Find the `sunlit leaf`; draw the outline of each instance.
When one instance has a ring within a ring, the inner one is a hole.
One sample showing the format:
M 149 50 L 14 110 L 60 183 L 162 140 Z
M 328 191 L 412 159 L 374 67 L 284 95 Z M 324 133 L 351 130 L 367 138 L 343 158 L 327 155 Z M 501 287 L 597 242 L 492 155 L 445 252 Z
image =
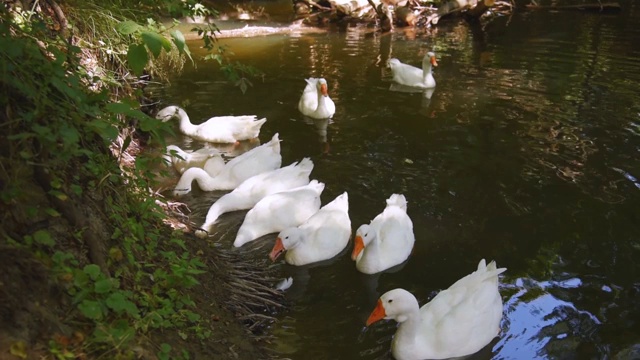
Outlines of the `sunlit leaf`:
M 49 193 L 50 194 L 63 201 L 64 201 L 68 200 L 68 196 L 62 192 L 57 190 L 50 190 Z
M 52 208 L 48 208 L 44 210 L 49 215 L 53 217 L 59 217 L 62 215 L 54 209 Z
M 189 59 L 193 62 L 188 45 L 186 44 L 186 40 L 183 34 L 180 30 L 176 29 L 170 33 L 173 39 L 173 41 L 180 53 L 182 53 L 186 54 Z
M 12 343 L 10 346 L 10 352 L 11 354 L 20 358 L 25 359 L 27 358 L 26 345 L 27 344 L 23 341 L 19 341 Z
M 128 20 L 118 23 L 116 26 L 116 30 L 122 34 L 124 35 L 128 35 L 133 33 L 137 31 L 141 28 L 141 26 L 133 21 Z

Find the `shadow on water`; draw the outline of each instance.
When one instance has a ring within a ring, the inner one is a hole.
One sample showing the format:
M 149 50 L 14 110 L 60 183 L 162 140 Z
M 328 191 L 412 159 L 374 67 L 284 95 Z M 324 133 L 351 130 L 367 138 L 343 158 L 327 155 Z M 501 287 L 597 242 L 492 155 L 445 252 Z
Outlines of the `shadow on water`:
M 330 263 L 298 269 L 267 258 L 275 233 L 234 250 L 262 265 L 279 267 L 282 278 L 293 276 L 294 284 L 287 292 L 291 306 L 270 329 L 276 340 L 269 346 L 276 355 L 292 359 L 390 359 L 389 346 L 397 325 L 389 320 L 364 329 L 364 322 L 381 293 L 400 286 L 415 294 L 421 305 L 475 268 L 479 258 L 493 259 L 508 269 L 500 280 L 505 309 L 501 334 L 492 344 L 468 359 L 599 358 L 628 359 L 638 355 L 640 311 L 639 253 L 640 215 L 638 211 L 640 167 L 640 48 L 639 7 L 633 5 L 620 15 L 518 12 L 511 18 L 499 18 L 481 30 L 460 23 L 444 24 L 435 29 L 380 35 L 357 26 L 322 34 L 222 40 L 236 52 L 235 60 L 259 67 L 266 75 L 243 95 L 223 80 L 215 64 L 199 63 L 197 69 L 188 68 L 166 88 L 159 89 L 165 102 L 184 104 L 193 121 L 223 114 L 255 114 L 268 119 L 259 137 L 262 142 L 279 132 L 284 165 L 310 155 L 315 164 L 311 177 L 325 183 L 322 204 L 347 190 L 353 229 L 377 216 L 390 193 L 403 193 L 408 199 L 408 214 L 413 220 L 416 239 L 415 252 L 400 270 L 372 276 L 359 274 L 347 253 L 335 258 Z M 430 49 L 435 49 L 439 64 L 435 71 L 437 85 L 432 93 L 406 91 L 392 84 L 386 62 L 391 56 L 416 66 Z M 337 110 L 330 122 L 302 118 L 296 105 L 307 77 L 326 77 Z M 246 210 L 222 215 L 212 230 L 212 238 L 220 247 L 231 247 Z M 201 224 L 210 205 L 225 192 L 206 193 L 196 189 L 183 199 L 190 207 L 194 224 Z M 188 150 L 203 144 L 180 138 L 174 141 Z M 229 148 L 228 155 L 234 157 L 247 149 Z

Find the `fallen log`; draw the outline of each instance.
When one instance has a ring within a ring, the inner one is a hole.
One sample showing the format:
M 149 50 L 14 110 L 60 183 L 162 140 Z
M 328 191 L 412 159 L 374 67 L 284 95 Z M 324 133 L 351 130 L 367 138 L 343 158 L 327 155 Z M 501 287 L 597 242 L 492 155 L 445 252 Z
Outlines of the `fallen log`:
M 584 4 L 562 5 L 553 4 L 551 5 L 543 5 L 529 4 L 525 7 L 530 10 L 573 10 L 596 11 L 602 12 L 607 11 L 617 11 L 622 9 L 619 3 L 611 2 L 613 3 L 598 3 Z
M 463 11 L 471 18 L 478 18 L 494 5 L 495 0 L 452 0 L 441 4 L 436 13 L 431 15 L 427 18 L 427 22 L 436 25 L 441 18 L 456 13 Z

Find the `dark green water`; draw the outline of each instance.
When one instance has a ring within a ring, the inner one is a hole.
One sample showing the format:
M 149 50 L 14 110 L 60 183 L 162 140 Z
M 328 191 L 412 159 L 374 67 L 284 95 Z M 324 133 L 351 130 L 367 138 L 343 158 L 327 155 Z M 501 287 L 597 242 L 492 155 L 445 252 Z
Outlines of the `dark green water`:
M 348 190 L 353 230 L 379 213 L 391 193 L 405 193 L 416 236 L 416 248 L 410 260 L 398 271 L 373 277 L 359 274 L 346 252 L 329 264 L 300 269 L 277 263 L 281 277 L 294 276 L 294 286 L 287 293 L 292 308 L 280 314 L 270 333 L 275 337 L 271 347 L 277 357 L 296 359 L 390 359 L 390 341 L 397 324 L 385 321 L 366 329 L 363 325 L 379 294 L 400 286 L 414 293 L 421 304 L 474 269 L 481 258 L 494 259 L 508 270 L 500 280 L 504 304 L 503 332 L 493 343 L 471 359 L 640 359 L 640 236 L 640 136 L 640 6 L 631 4 L 618 14 L 550 13 L 520 13 L 494 21 L 482 31 L 464 24 L 439 26 L 438 30 L 380 36 L 357 27 L 316 35 L 279 36 L 226 40 L 237 60 L 260 68 L 266 74 L 244 95 L 226 83 L 215 65 L 201 62 L 175 78 L 161 93 L 165 104 L 188 102 L 186 109 L 194 122 L 222 114 L 255 114 L 268 119 L 259 137 L 263 143 L 278 131 L 282 142 L 283 165 L 309 155 L 316 165 L 311 177 L 326 183 L 322 204 Z M 390 73 L 384 66 L 389 55 L 417 65 L 426 51 L 435 48 L 437 55 L 436 88 L 432 96 L 390 91 Z M 326 77 L 337 111 L 331 123 L 307 124 L 296 108 L 306 77 Z M 221 246 L 230 247 L 245 212 L 224 215 L 215 230 Z M 196 191 L 184 199 L 193 211 L 192 220 L 200 225 L 210 204 L 222 194 Z M 267 267 L 272 239 L 237 250 Z M 194 149 L 201 145 L 178 138 L 177 144 Z

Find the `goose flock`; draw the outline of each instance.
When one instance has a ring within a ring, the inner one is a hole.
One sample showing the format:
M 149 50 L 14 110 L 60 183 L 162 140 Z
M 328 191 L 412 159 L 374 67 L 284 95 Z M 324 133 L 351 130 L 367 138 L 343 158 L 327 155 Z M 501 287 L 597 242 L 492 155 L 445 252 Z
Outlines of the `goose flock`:
M 279 136 L 277 132 L 270 141 L 235 157 L 226 163 L 218 151 L 205 148 L 194 151 L 183 150 L 174 145 L 167 146 L 164 159 L 182 175 L 173 191 L 175 197 L 189 193 L 194 180 L 202 191 L 231 190 L 210 205 L 204 222 L 195 233 L 200 238 L 207 237 L 221 215 L 231 211 L 248 210 L 234 240 L 234 247 L 241 247 L 268 234 L 276 234 L 273 247 L 268 256 L 275 262 L 283 253 L 285 263 L 297 266 L 328 260 L 338 256 L 349 246 L 352 233 L 348 193 L 344 192 L 323 206 L 320 198 L 326 184 L 310 178 L 314 165 L 309 157 L 282 167 Z M 393 319 L 400 324 L 391 343 L 392 356 L 399 360 L 440 359 L 470 355 L 486 346 L 500 333 L 503 305 L 498 286 L 498 277 L 505 269 L 481 259 L 476 270 L 435 295 L 432 300 L 421 307 L 413 294 L 401 288 L 391 290 L 383 294 L 366 322 L 367 327 L 382 319 Z M 412 220 L 407 213 L 407 200 L 403 194 L 391 194 L 381 212 L 367 224 L 360 225 L 356 230 L 351 255 L 357 271 L 366 274 L 377 274 L 401 264 L 409 259 L 415 243 Z M 258 137 L 261 127 L 267 121 L 254 115 L 214 117 L 198 125 L 193 125 L 183 108 L 168 105 L 155 116 L 162 121 L 179 120 L 181 133 L 201 141 L 216 143 L 233 143 Z M 325 78 L 308 78 L 298 103 L 298 110 L 306 117 L 318 120 L 329 119 L 335 114 L 336 106 L 328 94 L 328 84 Z M 395 84 L 422 89 L 432 89 L 436 86 L 431 67 L 438 65 L 434 52 L 427 52 L 422 61 L 422 69 L 406 64 L 394 58 L 387 61 Z

